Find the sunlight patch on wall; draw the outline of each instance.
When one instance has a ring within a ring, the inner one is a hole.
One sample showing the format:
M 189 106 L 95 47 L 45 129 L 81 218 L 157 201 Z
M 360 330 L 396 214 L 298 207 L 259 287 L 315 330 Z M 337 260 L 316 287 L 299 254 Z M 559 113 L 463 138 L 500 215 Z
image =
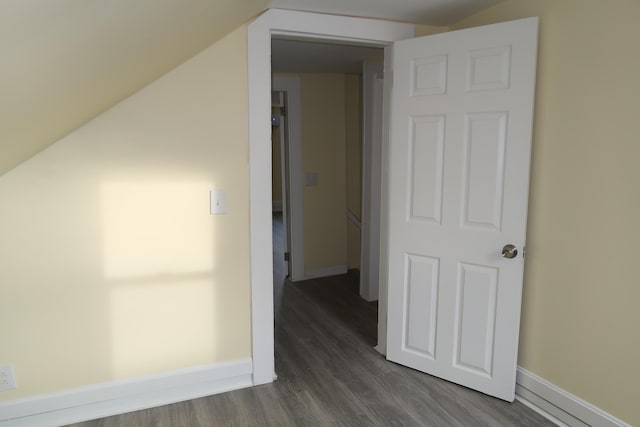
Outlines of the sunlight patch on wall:
M 102 184 L 104 260 L 105 275 L 106 279 L 141 277 L 209 272 L 213 270 L 215 258 L 213 243 L 213 221 L 209 213 L 209 189 L 214 187 L 209 183 L 177 182 L 150 179 L 146 181 L 110 181 Z
M 101 194 L 104 253 L 104 273 L 109 295 L 109 311 L 113 376 L 121 378 L 173 369 L 177 366 L 192 366 L 207 363 L 214 358 L 216 338 L 215 317 L 220 308 L 216 299 L 214 233 L 215 218 L 209 214 L 209 191 L 212 183 L 161 179 L 146 176 L 106 181 L 101 184 Z

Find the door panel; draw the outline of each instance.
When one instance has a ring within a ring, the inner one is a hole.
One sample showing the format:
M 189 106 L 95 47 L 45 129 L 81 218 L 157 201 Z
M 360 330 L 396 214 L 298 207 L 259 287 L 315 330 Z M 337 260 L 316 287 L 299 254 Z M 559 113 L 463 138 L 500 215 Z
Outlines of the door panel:
M 464 186 L 462 193 L 464 197 L 462 218 L 464 227 L 473 228 L 479 228 L 491 231 L 499 231 L 501 227 L 502 207 L 504 192 L 504 162 L 507 116 L 507 112 L 466 114 L 465 119 L 465 135 L 463 161 Z
M 447 55 L 437 55 L 433 56 L 419 57 L 412 59 L 410 67 L 411 75 L 411 97 L 442 94 L 446 92 L 447 60 Z
M 514 398 L 525 239 L 537 33 L 537 18 L 523 20 L 402 41 L 394 44 L 394 59 L 389 160 L 389 267 L 387 357 L 391 360 L 510 401 Z M 514 258 L 504 258 L 501 253 L 503 245 L 514 244 L 520 253 Z
M 409 351 L 415 352 L 422 356 L 433 359 L 435 352 L 436 321 L 439 259 L 410 254 L 406 256 L 405 269 L 405 277 L 406 313 L 404 337 L 404 347 Z M 424 310 L 425 306 L 430 309 Z
M 440 224 L 442 207 L 443 158 L 444 150 L 444 116 L 440 115 L 410 117 L 410 146 L 409 150 L 411 157 L 409 172 L 410 186 L 410 206 L 408 210 L 411 220 L 421 220 Z
M 455 319 L 454 366 L 467 369 L 476 374 L 489 377 L 492 375 L 493 341 L 495 330 L 496 299 L 497 291 L 497 268 L 463 263 L 459 263 L 456 296 Z

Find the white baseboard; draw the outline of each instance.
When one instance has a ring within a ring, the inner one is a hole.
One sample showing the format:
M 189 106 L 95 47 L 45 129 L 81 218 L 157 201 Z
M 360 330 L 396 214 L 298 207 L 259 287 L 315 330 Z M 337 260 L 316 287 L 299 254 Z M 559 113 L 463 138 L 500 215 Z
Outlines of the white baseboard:
M 0 427 L 49 427 L 85 421 L 183 401 L 252 386 L 252 362 L 249 358 L 239 360 L 208 365 L 132 379 L 103 383 L 70 390 L 0 403 Z M 609 427 L 631 427 L 631 425 L 560 388 L 523 368 L 518 367 L 516 387 L 516 399 L 561 426 L 580 427 L 596 426 Z M 307 272 L 320 277 L 346 273 L 346 266 L 336 266 Z
M 272 201 L 272 212 L 282 212 L 283 210 L 283 205 L 282 201 Z
M 356 227 L 361 230 L 362 229 L 362 225 L 361 221 L 351 210 L 347 209 L 347 219 Z
M 543 415 L 560 426 L 581 427 L 597 426 L 606 427 L 631 427 L 630 425 L 597 407 L 579 398 L 521 367 L 518 367 L 516 382 L 516 399 Z
M 347 265 L 336 265 L 338 266 L 333 266 L 317 269 L 305 269 L 304 274 L 304 280 L 309 279 L 338 275 L 347 273 L 348 269 Z
M 207 365 L 143 377 L 97 384 L 64 391 L 0 403 L 0 426 L 24 427 L 56 426 L 95 419 L 183 401 L 252 386 L 252 361 L 248 358 L 233 361 Z

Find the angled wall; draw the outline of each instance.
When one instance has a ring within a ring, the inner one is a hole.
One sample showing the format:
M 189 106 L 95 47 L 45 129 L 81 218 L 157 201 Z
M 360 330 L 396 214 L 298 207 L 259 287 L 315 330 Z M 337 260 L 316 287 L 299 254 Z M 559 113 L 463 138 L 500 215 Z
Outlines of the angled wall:
M 242 26 L 182 65 L 110 109 L 3 176 L 0 185 L 0 364 L 13 364 L 19 388 L 0 394 L 3 401 L 113 380 L 125 379 L 188 367 L 250 357 L 249 227 L 247 103 L 247 29 Z M 221 189 L 227 192 L 227 215 L 209 215 L 209 189 Z
M 0 4 L 0 116 L 0 176 L 112 106 L 198 53 L 265 9 L 269 0 L 220 0 L 212 1 L 190 0 L 111 0 L 107 2 L 96 0 L 78 2 L 74 0 L 42 1 L 2 1 Z

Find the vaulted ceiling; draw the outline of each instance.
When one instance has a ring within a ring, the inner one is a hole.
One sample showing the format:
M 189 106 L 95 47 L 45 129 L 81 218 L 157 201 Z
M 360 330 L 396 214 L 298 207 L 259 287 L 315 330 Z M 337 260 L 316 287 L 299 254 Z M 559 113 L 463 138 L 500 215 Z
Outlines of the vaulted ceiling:
M 141 0 L 1 0 L 0 5 L 0 176 L 6 172 L 108 108 L 138 90 L 268 8 L 282 8 L 358 16 L 365 16 L 436 25 L 447 25 L 501 0 Z

